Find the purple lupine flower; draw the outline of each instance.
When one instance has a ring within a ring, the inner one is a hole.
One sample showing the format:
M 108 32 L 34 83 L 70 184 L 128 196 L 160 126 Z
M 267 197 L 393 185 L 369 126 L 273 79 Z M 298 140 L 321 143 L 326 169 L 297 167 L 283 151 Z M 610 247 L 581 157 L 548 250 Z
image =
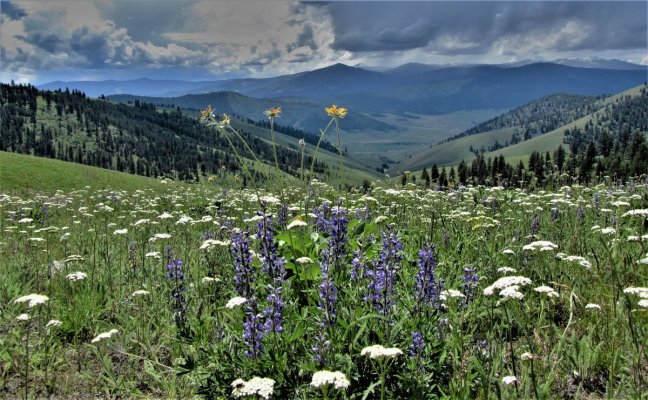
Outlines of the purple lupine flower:
M 409 352 L 412 357 L 419 358 L 423 355 L 423 351 L 425 346 L 425 342 L 422 335 L 419 331 L 413 331 L 412 334 L 412 342 L 409 349 Z
M 368 261 L 366 256 L 366 252 L 369 247 L 373 244 L 374 240 L 374 236 L 370 233 L 363 242 L 358 241 L 359 245 L 359 248 L 353 252 L 351 276 L 352 281 L 356 281 L 364 276 Z
M 264 333 L 268 334 L 274 332 L 279 333 L 283 333 L 283 313 L 284 303 L 281 297 L 282 287 L 278 287 L 268 286 L 270 293 L 266 299 L 270 305 L 263 312 L 266 319 L 263 328 Z
M 347 254 L 346 244 L 348 240 L 347 235 L 347 228 L 349 220 L 347 218 L 347 211 L 339 206 L 333 208 L 331 211 L 331 219 L 330 219 L 328 231 L 330 235 L 328 240 L 328 244 L 330 251 L 331 261 L 334 266 L 339 267 L 341 263 L 340 262 Z
M 385 315 L 389 313 L 393 304 L 392 297 L 394 293 L 397 274 L 402 258 L 403 245 L 401 240 L 396 233 L 390 233 L 382 232 L 383 243 L 381 252 L 379 258 L 365 274 L 371 279 L 368 288 L 368 293 L 365 297 L 365 301 L 370 301 L 377 311 Z
M 253 298 L 248 300 L 246 307 L 246 316 L 243 325 L 243 333 L 242 337 L 248 347 L 244 353 L 250 358 L 256 358 L 263 352 L 263 348 L 262 344 L 264 328 L 262 323 L 263 315 L 257 313 L 257 307 L 256 300 Z
M 267 298 L 269 305 L 264 312 L 267 320 L 264 326 L 267 333 L 272 332 L 282 333 L 283 329 L 282 325 L 283 319 L 282 313 L 284 304 L 281 298 L 281 290 L 285 276 L 285 257 L 277 257 L 277 246 L 274 242 L 273 234 L 275 233 L 270 216 L 265 211 L 265 204 L 263 204 L 264 210 L 257 213 L 263 218 L 257 223 L 258 232 L 257 236 L 260 241 L 259 250 L 262 261 L 263 271 L 267 273 L 272 282 L 268 287 L 270 293 Z
M 311 350 L 313 351 L 314 355 L 313 359 L 315 363 L 324 364 L 326 360 L 325 354 L 327 353 L 330 346 L 330 341 L 326 339 L 326 337 L 323 331 L 320 331 L 315 337 L 315 346 Z
M 41 206 L 41 226 L 45 226 L 47 223 L 49 219 L 49 207 L 47 204 L 43 203 Z
M 462 290 L 465 297 L 464 301 L 466 305 L 470 303 L 474 298 L 476 294 L 476 287 L 479 280 L 479 277 L 477 273 L 477 268 L 476 266 L 472 268 L 468 267 L 464 268 L 464 275 L 462 279 Z
M 328 233 L 330 228 L 331 211 L 331 207 L 329 201 L 324 201 L 321 205 L 321 207 L 316 207 L 312 213 L 316 215 L 316 219 L 315 224 L 318 231 L 321 232 Z
M 166 278 L 173 282 L 172 297 L 174 301 L 175 316 L 177 327 L 184 327 L 186 310 L 186 299 L 184 295 L 186 278 L 184 275 L 182 268 L 183 262 L 181 259 L 173 259 L 166 265 L 167 271 Z
M 530 233 L 531 235 L 535 235 L 538 231 L 539 227 L 541 221 L 539 216 L 536 214 L 534 214 L 531 219 L 530 229 Z
M 257 232 L 257 237 L 260 241 L 259 248 L 259 255 L 262 260 L 262 264 L 263 272 L 267 273 L 276 286 L 281 286 L 285 276 L 284 264 L 285 266 L 285 258 L 277 256 L 277 246 L 274 242 L 274 233 L 276 232 L 272 224 L 272 220 L 265 210 L 259 211 L 258 214 L 263 217 L 257 224 L 258 234 Z
M 281 204 L 278 211 L 276 223 L 277 225 L 278 226 L 285 229 L 289 218 L 289 213 L 288 206 L 283 204 Z
M 580 205 L 577 209 L 577 211 L 576 216 L 578 220 L 580 220 L 584 219 L 585 215 L 585 211 L 583 207 L 581 206 Z
M 417 304 L 426 304 L 435 309 L 441 306 L 440 295 L 444 288 L 444 281 L 435 277 L 435 269 L 438 264 L 435 258 L 435 246 L 431 244 L 420 248 L 418 255 L 418 264 L 419 270 L 416 277 L 417 287 L 415 296 Z
M 599 204 L 600 196 L 598 193 L 594 193 L 593 198 L 593 203 L 594 201 L 593 207 L 594 209 L 598 209 L 599 208 Z
M 202 231 L 200 235 L 200 240 L 203 241 L 210 239 L 214 239 L 215 236 L 213 232 L 209 231 Z
M 318 287 L 319 299 L 318 310 L 324 314 L 320 324 L 322 328 L 325 328 L 333 325 L 336 321 L 336 317 L 337 311 L 335 307 L 337 300 L 337 288 L 333 283 L 329 274 L 331 266 L 331 259 L 328 249 L 323 249 L 321 255 L 321 273 L 324 278 L 322 282 Z
M 560 212 L 558 208 L 557 207 L 553 207 L 551 210 L 551 218 L 552 222 L 557 222 L 560 216 Z
M 234 282 L 235 290 L 241 297 L 250 298 L 254 295 L 251 285 L 254 281 L 254 272 L 252 268 L 252 253 L 249 246 L 248 236 L 248 232 L 237 230 L 233 233 L 232 240 L 232 252 L 234 264 Z

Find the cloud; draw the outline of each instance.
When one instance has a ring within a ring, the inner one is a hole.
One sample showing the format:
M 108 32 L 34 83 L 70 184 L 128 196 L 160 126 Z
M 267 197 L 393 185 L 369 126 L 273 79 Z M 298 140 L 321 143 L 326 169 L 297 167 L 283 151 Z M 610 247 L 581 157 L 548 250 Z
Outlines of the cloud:
M 94 77 L 102 70 L 114 71 L 183 68 L 193 76 L 199 70 L 222 74 L 236 73 L 264 76 L 297 72 L 339 63 L 391 66 L 414 61 L 427 63 L 504 62 L 525 59 L 549 59 L 580 56 L 612 56 L 638 61 L 645 59 L 647 44 L 646 2 L 557 1 L 457 2 L 333 2 L 265 1 L 259 0 L 216 2 L 209 0 L 157 1 L 126 1 L 116 0 L 90 1 L 64 0 L 32 1 L 0 1 L 2 73 L 25 77 L 62 70 L 92 71 Z
M 16 5 L 12 2 L 8 1 L 3 1 L 5 2 L 0 2 L 0 14 L 6 15 L 9 19 L 14 20 L 18 20 L 27 15 L 25 11 Z
M 331 17 L 335 39 L 331 47 L 337 50 L 344 50 L 356 53 L 382 51 L 399 51 L 423 48 L 438 54 L 487 53 L 505 43 L 524 42 L 528 49 L 533 41 L 535 51 L 606 50 L 624 48 L 647 48 L 646 2 L 640 2 L 415 2 L 376 2 L 371 4 L 360 2 L 332 2 L 323 6 Z M 514 52 L 516 48 L 508 48 L 506 52 Z M 550 40 L 536 40 L 543 36 Z

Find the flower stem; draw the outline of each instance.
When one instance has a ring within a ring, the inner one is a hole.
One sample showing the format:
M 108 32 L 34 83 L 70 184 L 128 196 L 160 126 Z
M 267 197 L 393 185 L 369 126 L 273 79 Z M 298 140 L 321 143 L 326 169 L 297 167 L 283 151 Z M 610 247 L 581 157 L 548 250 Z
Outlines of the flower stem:
M 316 156 L 320 147 L 321 141 L 322 141 L 325 134 L 331 125 L 336 119 L 337 118 L 331 118 L 331 119 L 327 125 L 324 129 L 325 130 L 320 130 L 321 134 L 316 146 L 315 152 L 313 153 L 312 158 L 310 172 L 310 179 L 313 179 L 314 175 L 314 165 L 316 160 Z

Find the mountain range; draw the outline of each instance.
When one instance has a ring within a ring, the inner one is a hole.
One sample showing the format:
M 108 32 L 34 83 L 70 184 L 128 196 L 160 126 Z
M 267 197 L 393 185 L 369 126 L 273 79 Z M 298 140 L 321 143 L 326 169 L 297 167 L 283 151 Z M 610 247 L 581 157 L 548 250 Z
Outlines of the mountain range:
M 315 70 L 267 78 L 245 78 L 208 81 L 154 80 L 145 78 L 122 81 L 79 81 L 65 82 L 59 81 L 38 85 L 38 89 L 51 90 L 68 88 L 80 90 L 92 98 L 102 95 L 128 94 L 140 96 L 169 97 L 223 91 L 233 91 L 247 96 L 264 98 L 305 97 L 330 101 L 345 102 L 363 111 L 373 111 L 376 104 L 366 105 L 367 95 L 373 95 L 385 102 L 392 100 L 389 108 L 413 112 L 412 105 L 427 98 L 451 100 L 451 104 L 440 105 L 414 106 L 426 112 L 443 112 L 449 109 L 481 107 L 486 100 L 502 103 L 509 107 L 516 106 L 540 96 L 559 91 L 568 91 L 577 94 L 588 94 L 613 93 L 646 81 L 647 67 L 618 60 L 604 60 L 600 59 L 582 60 L 565 59 L 550 63 L 533 63 L 527 62 L 497 65 L 431 65 L 412 63 L 381 71 L 338 64 Z M 502 102 L 488 97 L 494 91 L 503 89 L 515 95 Z M 526 82 L 525 87 L 519 87 L 520 81 Z

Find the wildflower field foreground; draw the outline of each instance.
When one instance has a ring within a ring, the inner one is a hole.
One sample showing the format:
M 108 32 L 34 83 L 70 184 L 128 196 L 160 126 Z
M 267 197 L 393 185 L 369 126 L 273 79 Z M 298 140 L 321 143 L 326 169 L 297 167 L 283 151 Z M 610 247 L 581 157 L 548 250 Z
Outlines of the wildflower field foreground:
M 648 187 L 645 183 L 622 186 L 564 187 L 552 192 L 480 187 L 445 191 L 425 190 L 412 185 L 397 189 L 378 186 L 366 193 L 343 193 L 315 180 L 310 186 L 273 192 L 169 184 L 162 189 L 122 191 L 88 189 L 31 196 L 0 195 L 0 375 L 3 398 L 88 399 L 92 398 L 407 399 L 444 398 L 558 399 L 645 398 L 648 391 Z

